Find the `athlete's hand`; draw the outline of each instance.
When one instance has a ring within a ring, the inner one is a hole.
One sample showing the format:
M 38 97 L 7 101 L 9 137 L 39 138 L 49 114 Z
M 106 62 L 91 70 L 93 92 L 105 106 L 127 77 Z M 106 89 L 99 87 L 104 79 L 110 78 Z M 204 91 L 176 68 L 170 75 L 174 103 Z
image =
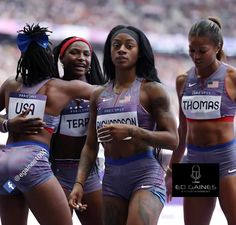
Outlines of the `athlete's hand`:
M 131 125 L 123 124 L 108 124 L 110 125 L 105 125 L 97 130 L 98 141 L 104 143 L 102 142 L 120 141 L 124 140 L 128 140 L 132 139 L 132 134 L 131 129 L 132 131 L 132 127 Z
M 76 210 L 80 211 L 81 212 L 82 212 L 87 209 L 87 204 L 82 204 L 81 202 L 83 195 L 83 186 L 82 188 L 81 184 L 75 183 L 75 184 L 70 194 L 68 199 L 69 203 L 69 206 Z
M 17 133 L 32 134 L 36 134 L 42 130 L 44 128 L 45 124 L 40 118 L 26 118 L 27 115 L 30 111 L 30 109 L 27 109 L 27 110 L 23 112 L 19 115 L 14 118 L 8 120 L 8 130 L 11 132 Z

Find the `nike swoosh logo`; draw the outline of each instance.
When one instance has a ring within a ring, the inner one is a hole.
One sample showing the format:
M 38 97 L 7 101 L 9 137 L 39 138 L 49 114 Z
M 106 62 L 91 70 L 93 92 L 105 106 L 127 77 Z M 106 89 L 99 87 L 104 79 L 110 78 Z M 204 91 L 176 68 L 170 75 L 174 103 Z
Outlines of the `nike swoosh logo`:
M 232 169 L 231 171 L 229 168 L 228 173 L 232 173 L 236 172 L 236 169 Z
M 102 100 L 103 102 L 110 101 L 114 98 L 110 98 L 108 99 L 104 99 Z
M 121 140 L 131 140 L 132 138 L 133 137 L 129 136 L 123 139 Z
M 189 83 L 189 87 L 195 86 L 197 83 Z
M 151 185 L 141 185 L 141 189 L 144 189 L 152 187 Z

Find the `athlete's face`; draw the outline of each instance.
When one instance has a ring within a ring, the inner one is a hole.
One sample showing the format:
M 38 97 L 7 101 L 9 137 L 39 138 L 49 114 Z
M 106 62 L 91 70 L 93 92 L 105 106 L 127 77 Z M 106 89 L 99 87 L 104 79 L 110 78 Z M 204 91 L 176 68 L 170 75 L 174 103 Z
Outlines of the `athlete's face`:
M 65 76 L 69 76 L 74 78 L 75 79 L 79 79 L 83 76 L 89 71 L 91 63 L 91 54 L 89 46 L 84 42 L 80 41 L 77 41 L 73 43 L 66 49 L 65 55 L 61 61 L 64 67 L 65 75 Z
M 197 69 L 200 70 L 205 69 L 212 65 L 217 59 L 216 58 L 217 51 L 219 50 L 219 47 L 218 47 L 207 37 L 192 36 L 189 40 L 189 54 Z
M 135 67 L 138 59 L 138 55 L 139 49 L 137 41 L 131 36 L 128 34 L 124 33 L 120 33 L 114 37 L 111 42 L 111 53 L 112 61 L 114 64 L 116 68 L 124 69 L 129 68 Z

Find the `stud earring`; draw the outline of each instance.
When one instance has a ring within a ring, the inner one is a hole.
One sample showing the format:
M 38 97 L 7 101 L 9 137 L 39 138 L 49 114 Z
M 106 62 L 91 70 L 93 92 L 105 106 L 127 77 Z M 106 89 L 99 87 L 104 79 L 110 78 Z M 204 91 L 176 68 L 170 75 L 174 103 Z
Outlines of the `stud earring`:
M 88 70 L 87 73 L 88 74 L 90 74 L 91 70 L 91 67 L 90 66 Z

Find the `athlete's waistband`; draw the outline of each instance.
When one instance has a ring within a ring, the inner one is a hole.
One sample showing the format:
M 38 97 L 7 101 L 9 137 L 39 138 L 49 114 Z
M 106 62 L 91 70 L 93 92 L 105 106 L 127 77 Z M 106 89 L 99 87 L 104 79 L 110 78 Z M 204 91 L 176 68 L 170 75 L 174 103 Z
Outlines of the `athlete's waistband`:
M 202 122 L 206 121 L 219 122 L 234 122 L 234 116 L 226 116 L 224 117 L 212 119 L 195 119 L 187 118 L 185 119 L 189 122 L 198 121 L 204 121 Z
M 44 143 L 37 141 L 19 141 L 21 142 L 17 142 L 11 143 L 6 145 L 6 147 L 16 147 L 21 146 L 32 145 L 36 145 L 40 146 L 49 152 L 49 148 L 50 149 L 48 145 Z
M 105 163 L 115 165 L 119 165 L 126 164 L 130 162 L 138 160 L 144 158 L 155 158 L 154 155 L 154 150 L 146 150 L 148 151 L 138 153 L 132 156 L 120 159 L 112 159 L 108 157 L 105 157 Z
M 204 147 L 200 146 L 198 146 L 191 144 L 187 144 L 187 148 L 194 151 L 204 152 L 211 151 L 222 148 L 230 146 L 234 144 L 236 144 L 236 139 L 234 139 L 230 141 L 222 144 L 219 144 L 211 146 Z
M 54 128 L 49 127 L 45 127 L 43 128 L 51 134 L 53 134 L 55 130 Z
M 78 167 L 79 161 L 81 160 L 77 159 L 53 159 L 52 162 L 52 164 L 64 167 Z

